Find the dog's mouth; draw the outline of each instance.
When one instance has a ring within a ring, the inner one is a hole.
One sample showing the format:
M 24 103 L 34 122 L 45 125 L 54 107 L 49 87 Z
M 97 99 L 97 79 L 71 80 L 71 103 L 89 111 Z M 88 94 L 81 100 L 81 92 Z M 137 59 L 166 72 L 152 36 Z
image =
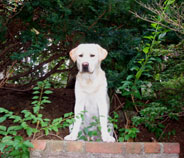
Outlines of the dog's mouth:
M 89 72 L 89 66 L 87 65 L 82 65 L 82 72 Z
M 91 73 L 89 74 L 94 73 L 89 70 L 89 63 L 88 62 L 84 62 L 83 64 L 82 62 L 82 73 Z
M 90 71 L 89 68 L 90 67 L 82 67 L 82 71 L 80 72 L 88 74 L 93 74 L 94 71 Z
M 79 65 L 77 62 L 77 66 L 80 73 L 93 74 L 94 71 L 91 69 L 90 70 L 89 63 L 85 62 Z

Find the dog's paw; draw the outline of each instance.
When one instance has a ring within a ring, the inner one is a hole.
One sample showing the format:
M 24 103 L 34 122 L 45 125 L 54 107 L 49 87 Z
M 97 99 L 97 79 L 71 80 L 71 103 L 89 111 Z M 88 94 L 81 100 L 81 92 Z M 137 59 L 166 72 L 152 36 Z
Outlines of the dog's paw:
M 115 138 L 109 135 L 110 134 L 104 134 L 106 135 L 102 135 L 102 140 L 105 142 L 115 142 Z
M 65 135 L 64 140 L 69 140 L 67 141 L 71 140 L 72 141 L 77 140 L 77 135 L 71 134 L 66 136 Z

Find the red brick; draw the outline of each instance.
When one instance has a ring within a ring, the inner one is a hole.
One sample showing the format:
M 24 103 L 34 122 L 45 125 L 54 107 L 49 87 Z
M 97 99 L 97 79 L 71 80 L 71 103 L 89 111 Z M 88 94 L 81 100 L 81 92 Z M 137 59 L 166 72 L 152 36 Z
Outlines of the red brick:
M 66 151 L 71 152 L 83 152 L 84 151 L 83 147 L 84 149 L 84 143 L 83 142 L 75 141 L 67 141 L 66 144 Z
M 128 143 L 124 144 L 126 145 L 126 152 L 132 154 L 140 154 L 142 149 L 142 147 L 141 143 Z
M 64 142 L 62 141 L 57 141 L 51 140 L 53 141 L 49 141 L 48 146 L 49 146 L 49 150 L 52 152 L 57 152 L 64 151 Z
M 164 153 L 172 154 L 176 153 L 180 153 L 180 145 L 177 143 L 166 143 L 162 144 L 164 145 Z
M 31 150 L 41 150 L 41 151 L 45 149 L 46 147 L 46 141 L 44 140 L 32 140 L 31 143 L 33 144 L 34 148 Z
M 152 143 L 144 143 L 144 152 L 149 154 L 154 153 L 160 153 L 161 149 L 161 147 L 159 143 L 154 143 L 156 142 Z
M 109 143 L 93 142 L 87 142 L 86 145 L 86 152 L 93 153 L 104 153 L 115 154 L 119 154 L 123 152 L 123 144 L 121 143 Z

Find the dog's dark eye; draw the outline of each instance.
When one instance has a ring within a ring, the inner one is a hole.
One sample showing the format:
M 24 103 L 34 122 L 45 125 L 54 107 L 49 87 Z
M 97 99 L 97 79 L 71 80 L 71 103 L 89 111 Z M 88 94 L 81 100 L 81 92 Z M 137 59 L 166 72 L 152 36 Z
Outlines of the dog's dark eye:
M 79 57 L 83 57 L 83 54 L 80 54 Z
M 90 57 L 94 57 L 95 55 L 94 54 L 90 54 Z

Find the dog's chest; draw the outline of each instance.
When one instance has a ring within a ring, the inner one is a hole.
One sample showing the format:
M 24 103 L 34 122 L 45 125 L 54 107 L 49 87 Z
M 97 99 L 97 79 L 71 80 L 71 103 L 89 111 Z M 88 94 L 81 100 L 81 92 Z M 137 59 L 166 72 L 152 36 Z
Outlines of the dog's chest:
M 84 107 L 86 112 L 87 110 L 87 116 L 88 114 L 91 115 L 98 116 L 98 110 L 97 97 L 95 96 L 89 96 L 85 98 L 85 102 Z
M 101 87 L 101 85 L 96 80 L 86 79 L 88 80 L 84 79 L 82 80 L 80 80 L 79 84 L 80 88 L 83 92 L 88 93 L 88 94 L 93 93 L 93 94 L 98 92 Z

